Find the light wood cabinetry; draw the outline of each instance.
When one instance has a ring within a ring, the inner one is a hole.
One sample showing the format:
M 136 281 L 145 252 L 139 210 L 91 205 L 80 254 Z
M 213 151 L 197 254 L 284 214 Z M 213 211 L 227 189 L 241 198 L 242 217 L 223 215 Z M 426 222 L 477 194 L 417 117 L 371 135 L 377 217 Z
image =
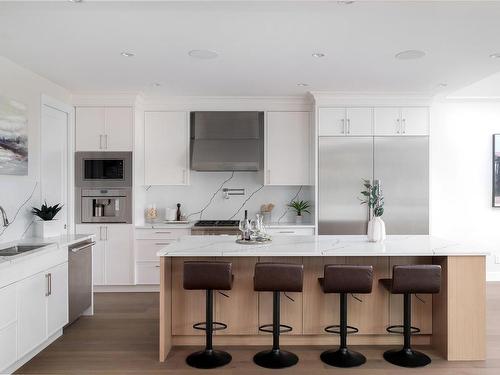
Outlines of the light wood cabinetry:
M 351 107 L 347 108 L 319 108 L 319 136 L 369 136 L 373 134 L 373 108 L 359 107 Z
M 145 185 L 189 185 L 189 125 L 187 112 L 145 112 L 145 163 L 144 167 L 145 171 Z
M 265 133 L 266 155 L 265 161 L 266 167 L 266 172 L 265 181 L 266 185 L 312 185 L 312 179 L 311 153 L 312 137 L 310 112 L 267 112 L 266 130 Z
M 134 285 L 134 265 L 133 242 L 133 229 L 132 225 L 120 224 L 80 224 L 76 226 L 76 233 L 89 233 L 94 235 L 96 244 L 93 248 L 93 279 L 94 285 Z
M 375 135 L 382 136 L 388 136 L 392 135 L 403 136 L 424 136 L 429 135 L 429 108 L 425 107 L 380 107 L 374 109 L 374 129 Z
M 131 107 L 76 107 L 76 151 L 133 151 L 133 111 Z

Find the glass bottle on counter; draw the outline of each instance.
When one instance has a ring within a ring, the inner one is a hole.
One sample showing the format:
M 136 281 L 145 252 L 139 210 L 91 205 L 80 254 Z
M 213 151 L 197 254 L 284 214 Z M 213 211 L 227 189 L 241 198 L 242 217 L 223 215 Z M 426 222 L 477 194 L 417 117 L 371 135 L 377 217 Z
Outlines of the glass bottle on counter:
M 239 228 L 242 233 L 242 239 L 245 240 L 250 240 L 250 224 L 248 218 L 248 212 L 246 209 L 244 215 L 244 220 L 241 220 L 239 224 Z

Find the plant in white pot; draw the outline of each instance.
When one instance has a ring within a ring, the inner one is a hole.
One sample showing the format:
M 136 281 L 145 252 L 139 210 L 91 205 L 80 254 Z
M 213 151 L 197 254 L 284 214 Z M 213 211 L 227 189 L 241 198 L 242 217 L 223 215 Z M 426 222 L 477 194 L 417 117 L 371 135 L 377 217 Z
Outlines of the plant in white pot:
M 370 180 L 363 180 L 363 185 L 366 189 L 360 193 L 364 196 L 360 199 L 362 204 L 368 205 L 370 212 L 370 219 L 368 225 L 367 234 L 369 242 L 381 242 L 385 240 L 386 236 L 385 224 L 381 217 L 384 212 L 384 198 L 379 181 L 376 181 L 372 184 Z
M 302 222 L 302 213 L 308 213 L 310 214 L 309 208 L 311 207 L 310 203 L 307 201 L 300 200 L 300 201 L 295 200 L 286 205 L 296 211 L 296 218 L 295 220 L 297 224 L 301 224 Z
M 35 221 L 35 235 L 38 237 L 44 237 L 42 238 L 57 236 L 61 234 L 60 223 L 54 218 L 62 208 L 61 204 L 57 204 L 53 206 L 48 206 L 46 202 L 39 208 L 32 207 L 32 213 L 40 219 Z

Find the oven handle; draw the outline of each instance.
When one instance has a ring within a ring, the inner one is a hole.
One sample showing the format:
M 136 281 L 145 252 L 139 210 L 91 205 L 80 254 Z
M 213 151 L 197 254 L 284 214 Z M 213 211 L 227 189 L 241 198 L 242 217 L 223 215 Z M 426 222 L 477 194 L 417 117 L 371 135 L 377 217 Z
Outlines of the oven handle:
M 94 241 L 90 243 L 89 243 L 77 248 L 72 249 L 70 250 L 74 253 L 76 253 L 89 247 L 91 247 L 95 245 L 97 243 Z

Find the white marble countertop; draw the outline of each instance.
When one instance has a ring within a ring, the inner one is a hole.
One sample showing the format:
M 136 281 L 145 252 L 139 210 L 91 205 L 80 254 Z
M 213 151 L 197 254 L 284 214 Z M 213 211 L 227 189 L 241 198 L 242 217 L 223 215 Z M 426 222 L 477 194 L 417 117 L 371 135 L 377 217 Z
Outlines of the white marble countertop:
M 240 244 L 235 243 L 236 236 L 184 236 L 157 252 L 157 256 L 178 257 L 201 256 L 226 256 L 230 257 L 245 256 L 255 256 L 259 257 L 270 256 L 406 256 L 484 256 L 490 253 L 476 246 L 449 241 L 426 235 L 391 235 L 382 243 L 372 243 L 368 241 L 366 236 L 338 236 L 319 235 L 315 236 L 274 236 L 271 243 L 254 245 Z
M 40 248 L 12 256 L 0 256 L 0 263 L 2 266 L 6 266 L 10 263 L 14 263 L 25 258 L 44 254 L 50 251 L 58 250 L 62 247 L 70 246 L 79 242 L 93 238 L 93 234 L 71 234 L 69 235 L 65 235 L 54 237 L 45 238 L 31 237 L 12 242 L 0 243 L 0 250 L 17 245 L 38 245 Z

